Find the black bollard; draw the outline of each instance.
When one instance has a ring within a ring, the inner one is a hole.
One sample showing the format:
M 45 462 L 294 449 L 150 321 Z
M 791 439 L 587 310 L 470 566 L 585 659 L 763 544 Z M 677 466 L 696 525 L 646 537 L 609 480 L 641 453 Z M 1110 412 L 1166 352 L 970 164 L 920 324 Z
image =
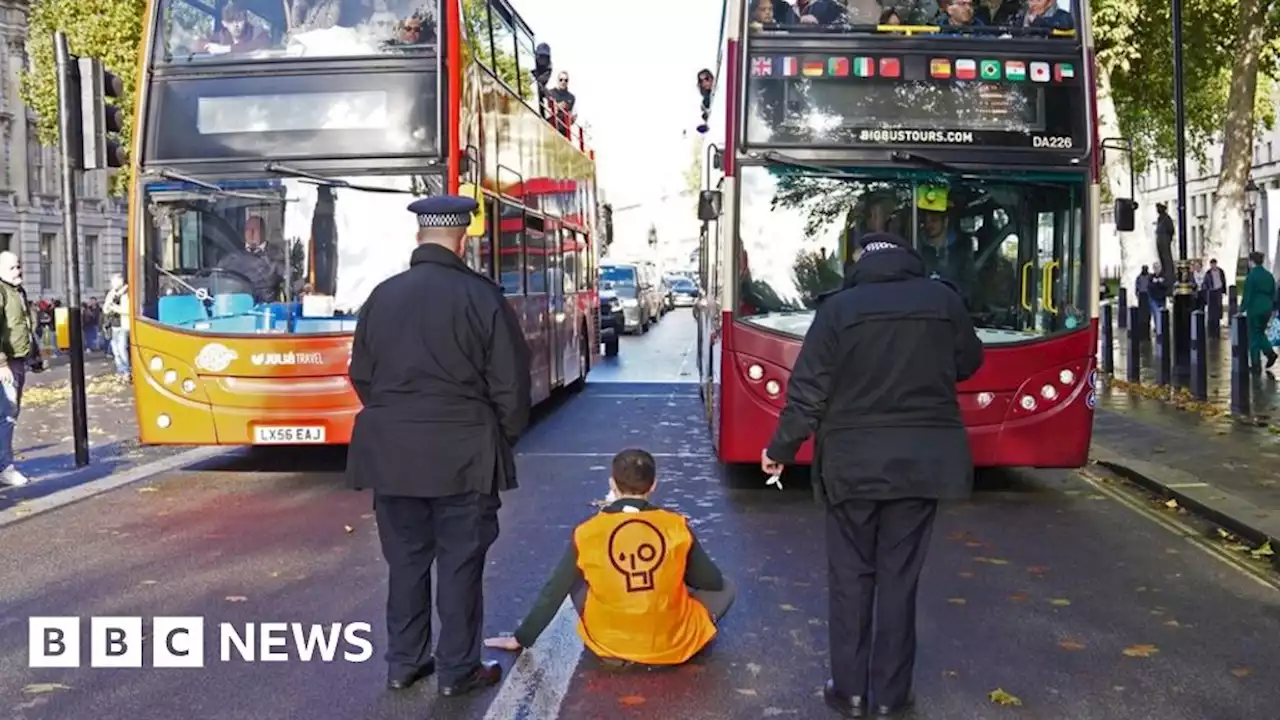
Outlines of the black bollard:
M 1159 326 L 1157 330 L 1157 341 L 1158 373 L 1157 384 L 1163 386 L 1171 385 L 1173 352 L 1172 341 L 1171 314 L 1169 308 L 1161 308 L 1159 318 Z
M 1101 336 L 1103 373 L 1109 377 L 1114 376 L 1114 333 L 1113 320 L 1114 308 L 1110 303 L 1102 305 L 1102 321 Z
M 1203 401 L 1207 400 L 1208 363 L 1206 317 L 1206 313 L 1202 310 L 1197 310 L 1192 312 L 1191 325 L 1191 353 L 1190 362 L 1191 366 L 1190 389 L 1193 396 L 1196 400 Z
M 1117 321 L 1119 329 L 1127 329 L 1128 322 L 1128 296 L 1127 289 L 1121 285 L 1118 291 L 1117 308 L 1118 310 Z
M 1232 366 L 1231 377 L 1231 409 L 1233 414 L 1246 416 L 1250 415 L 1250 375 L 1248 349 L 1249 333 L 1246 315 L 1235 313 L 1232 317 L 1231 336 Z
M 1238 313 L 1238 302 L 1236 290 L 1236 286 L 1232 285 L 1227 288 L 1228 302 L 1228 317 L 1232 319 L 1233 323 L 1235 318 Z
M 1126 360 L 1127 365 L 1126 376 L 1127 381 L 1131 383 L 1140 383 L 1140 354 L 1142 331 L 1140 319 L 1142 310 L 1138 307 L 1129 307 L 1129 321 Z

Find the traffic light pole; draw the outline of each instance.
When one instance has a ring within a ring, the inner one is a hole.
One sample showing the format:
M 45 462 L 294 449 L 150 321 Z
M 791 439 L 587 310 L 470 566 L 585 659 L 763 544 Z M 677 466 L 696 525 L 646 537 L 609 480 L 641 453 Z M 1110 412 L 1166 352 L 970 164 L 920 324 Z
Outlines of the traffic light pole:
M 82 164 L 80 95 L 78 71 L 70 52 L 66 35 L 60 31 L 55 33 L 54 40 L 58 86 L 59 139 L 62 173 L 63 220 L 66 251 L 69 295 L 67 299 L 71 362 L 71 398 L 75 461 L 78 468 L 90 463 L 89 449 L 83 327 L 81 321 L 81 293 L 78 234 L 76 184 L 74 179 Z

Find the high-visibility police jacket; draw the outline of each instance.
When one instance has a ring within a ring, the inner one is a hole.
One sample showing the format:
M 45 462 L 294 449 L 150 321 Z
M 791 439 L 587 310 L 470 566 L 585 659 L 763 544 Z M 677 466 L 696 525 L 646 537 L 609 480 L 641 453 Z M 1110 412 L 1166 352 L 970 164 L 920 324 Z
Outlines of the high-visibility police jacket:
M 585 581 L 586 591 L 578 631 L 586 646 L 598 656 L 651 665 L 682 664 L 702 649 L 715 637 L 716 627 L 707 609 L 690 595 L 689 587 L 718 591 L 724 586 L 722 574 L 699 544 L 683 516 L 637 499 L 622 498 L 576 528 L 570 545 L 534 607 L 515 634 L 522 647 L 530 647 L 550 621 L 563 601 L 579 581 Z

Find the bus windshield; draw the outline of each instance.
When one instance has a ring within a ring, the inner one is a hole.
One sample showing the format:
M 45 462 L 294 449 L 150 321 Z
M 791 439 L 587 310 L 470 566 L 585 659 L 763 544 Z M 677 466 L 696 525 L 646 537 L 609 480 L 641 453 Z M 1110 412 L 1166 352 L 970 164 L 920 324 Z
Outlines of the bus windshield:
M 278 58 L 311 57 L 342 57 L 405 53 L 434 48 L 438 40 L 438 0 L 220 0 L 207 4 L 201 0 L 161 0 L 157 36 L 158 40 L 154 58 L 159 65 L 214 61 L 239 62 Z
M 739 315 L 749 322 L 787 335 L 804 336 L 821 295 L 841 289 L 854 240 L 869 232 L 890 232 L 907 239 L 924 260 L 926 274 L 948 280 L 959 289 L 985 343 L 1006 343 L 1085 327 L 1091 306 L 1083 235 L 1085 176 L 1081 174 L 958 176 L 935 173 L 843 170 L 840 178 L 792 168 L 748 166 L 741 172 Z
M 140 248 L 144 292 L 140 297 L 142 315 L 167 326 L 215 334 L 324 333 L 353 331 L 360 307 L 378 282 L 407 268 L 419 225 L 407 206 L 418 197 L 442 192 L 442 177 L 435 175 L 372 175 L 333 177 L 330 182 L 275 177 L 222 183 L 199 177 L 200 185 L 166 180 L 142 184 L 145 242 Z

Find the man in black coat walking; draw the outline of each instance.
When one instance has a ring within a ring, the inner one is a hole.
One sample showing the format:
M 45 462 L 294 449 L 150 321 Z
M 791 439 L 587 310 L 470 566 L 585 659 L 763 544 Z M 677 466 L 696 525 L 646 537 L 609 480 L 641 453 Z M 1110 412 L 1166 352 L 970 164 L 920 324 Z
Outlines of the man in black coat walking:
M 812 433 L 815 437 L 814 490 L 826 509 L 831 677 L 823 691 L 827 704 L 849 717 L 863 717 L 871 700 L 880 716 L 893 716 L 909 708 L 916 646 L 915 621 L 916 591 L 939 500 L 966 498 L 972 490 L 972 458 L 957 399 L 956 383 L 972 376 L 982 364 L 983 350 L 959 293 L 944 281 L 927 278 L 923 259 L 895 234 L 875 233 L 861 237 L 844 289 L 826 298 L 820 306 L 792 370 L 785 407 L 771 443 L 762 454 L 762 470 L 778 475 Z
M 530 407 L 530 354 L 517 317 L 494 282 L 468 268 L 461 259 L 475 201 L 466 197 L 444 196 L 420 200 L 408 206 L 419 218 L 418 245 L 411 257 L 409 269 L 377 285 L 362 308 L 354 337 L 349 377 L 364 407 L 355 420 L 346 469 L 347 482 L 355 489 L 372 489 L 383 554 L 389 568 L 387 612 L 389 688 L 402 690 L 434 672 L 438 661 L 440 692 L 450 697 L 499 683 L 502 669 L 496 662 L 481 662 L 483 610 L 482 580 L 487 551 L 498 536 L 499 492 L 517 487 L 513 447 L 527 426 Z M 431 654 L 431 566 L 437 564 L 440 635 L 434 659 Z

